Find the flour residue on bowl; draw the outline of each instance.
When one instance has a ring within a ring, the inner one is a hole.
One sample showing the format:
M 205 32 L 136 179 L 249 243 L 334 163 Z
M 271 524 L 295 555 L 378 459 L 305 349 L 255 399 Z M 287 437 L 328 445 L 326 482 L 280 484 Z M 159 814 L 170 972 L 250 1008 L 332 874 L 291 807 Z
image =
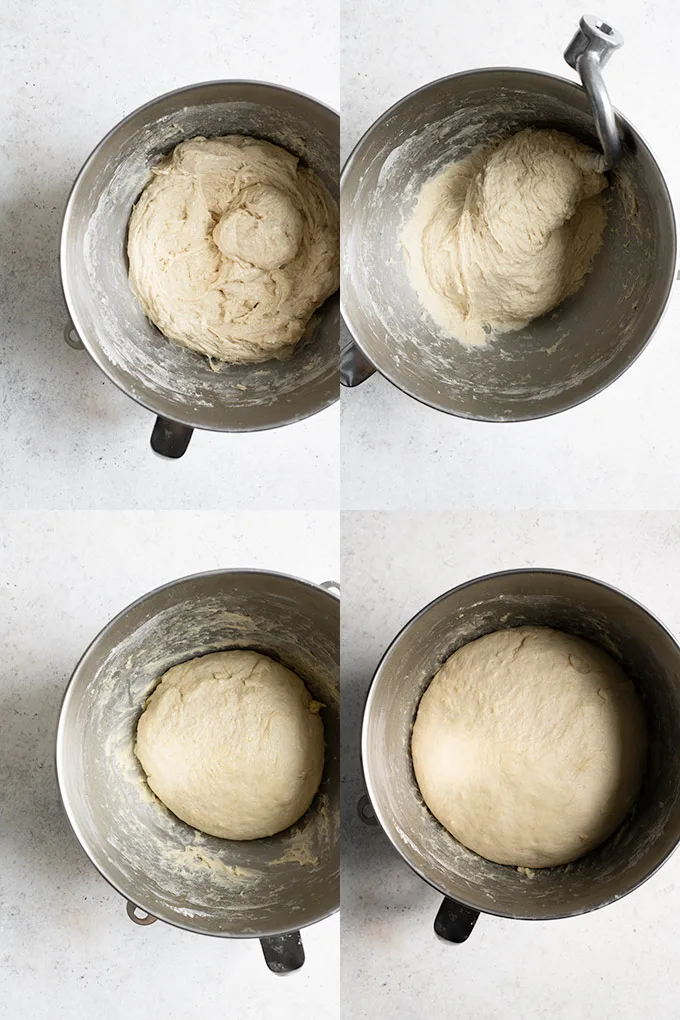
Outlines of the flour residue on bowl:
M 413 724 L 421 696 L 442 664 L 455 650 L 483 635 L 502 628 L 525 626 L 550 626 L 594 642 L 623 665 L 643 697 L 646 685 L 659 686 L 651 676 L 641 683 L 649 653 L 645 644 L 642 659 L 632 659 L 629 632 L 632 622 L 627 609 L 620 618 L 595 597 L 584 595 L 578 585 L 594 583 L 581 578 L 563 588 L 526 584 L 520 571 L 515 589 L 501 590 L 492 576 L 451 593 L 429 607 L 404 630 L 383 661 L 370 691 L 364 723 L 363 752 L 370 797 L 390 838 L 415 870 L 447 895 L 493 913 L 548 917 L 575 912 L 595 879 L 611 887 L 624 862 L 630 881 L 656 842 L 661 840 L 671 812 L 661 807 L 649 829 L 638 826 L 636 806 L 612 838 L 589 855 L 561 868 L 520 869 L 488 862 L 456 841 L 427 809 L 418 787 L 409 751 Z M 608 894 L 611 899 L 621 894 L 615 891 Z M 678 802 L 677 788 L 672 799 Z M 671 746 L 663 753 L 673 754 Z
M 337 194 L 337 144 L 331 135 L 306 121 L 302 115 L 263 103 L 230 100 L 183 106 L 159 115 L 150 108 L 119 127 L 102 146 L 102 151 L 79 180 L 67 226 L 68 245 L 63 265 L 74 322 L 94 357 L 121 388 L 155 412 L 200 427 L 239 431 L 288 423 L 333 401 L 331 389 L 337 374 L 337 332 L 339 317 L 337 297 L 328 299 L 312 317 L 291 359 L 268 361 L 256 366 L 229 365 L 215 374 L 207 358 L 167 340 L 145 316 L 129 285 L 126 249 L 129 217 L 155 166 L 179 143 L 190 137 L 243 134 L 268 140 L 289 150 L 317 174 L 332 193 Z
M 270 866 L 289 863 L 293 863 L 314 869 L 319 868 L 321 861 L 318 852 L 314 852 L 315 842 L 310 831 L 296 824 L 290 831 L 290 840 L 283 855 L 270 862 Z M 329 809 L 329 799 L 327 794 L 319 794 L 318 799 L 318 833 L 322 839 L 328 840 L 331 836 Z
M 338 877 L 339 808 L 330 806 L 329 789 L 337 763 L 335 745 L 339 698 L 337 683 L 337 649 L 324 644 L 312 620 L 299 610 L 294 600 L 281 603 L 277 614 L 271 610 L 272 599 L 251 597 L 247 612 L 241 597 L 199 595 L 149 613 L 107 653 L 80 699 L 74 724 L 82 733 L 76 737 L 83 759 L 72 779 L 80 787 L 72 794 L 81 817 L 80 828 L 95 833 L 87 839 L 94 861 L 110 881 L 151 913 L 171 921 L 179 914 L 195 929 L 218 934 L 246 934 L 285 929 L 282 913 L 313 911 L 316 899 L 327 900 Z M 327 762 L 321 787 L 308 811 L 294 827 L 267 839 L 231 842 L 197 832 L 173 815 L 152 793 L 134 750 L 137 723 L 145 702 L 162 675 L 176 663 L 230 647 L 251 648 L 278 658 L 301 676 L 313 696 L 327 707 L 322 712 L 327 739 Z
M 457 342 L 428 315 L 411 283 L 401 241 L 423 186 L 451 165 L 492 146 L 527 127 L 562 131 L 598 150 L 591 113 L 575 88 L 543 82 L 537 73 L 490 71 L 472 75 L 469 86 L 436 84 L 402 102 L 373 128 L 347 166 L 343 215 L 343 306 L 347 322 L 367 356 L 398 386 L 427 404 L 468 417 L 505 421 L 535 417 L 579 403 L 620 373 L 645 345 L 656 292 L 662 289 L 653 265 L 662 265 L 665 279 L 670 243 L 661 235 L 657 169 L 636 138 L 625 144 L 621 164 L 610 174 L 606 197 L 607 220 L 602 245 L 583 287 L 555 310 L 514 332 L 490 332 L 490 343 L 469 347 Z M 487 85 L 496 78 L 511 82 L 516 77 L 519 85 Z
M 241 884 L 244 888 L 244 892 L 250 882 L 259 880 L 259 874 L 256 870 L 225 864 L 220 857 L 212 856 L 203 848 L 200 839 L 180 850 L 171 851 L 172 858 L 179 867 L 185 867 L 191 870 L 208 868 L 218 881 L 236 882 Z

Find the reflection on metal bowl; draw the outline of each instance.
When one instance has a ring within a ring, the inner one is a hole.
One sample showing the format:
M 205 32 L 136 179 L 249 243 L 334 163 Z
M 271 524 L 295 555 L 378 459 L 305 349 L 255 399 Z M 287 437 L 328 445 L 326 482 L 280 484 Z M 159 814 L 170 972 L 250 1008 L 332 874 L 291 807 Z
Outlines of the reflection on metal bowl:
M 342 243 L 342 314 L 359 348 L 384 376 L 405 392 L 434 408 L 467 418 L 492 421 L 517 421 L 543 417 L 576 405 L 603 389 L 629 367 L 649 341 L 666 307 L 676 270 L 676 229 L 670 197 L 660 169 L 638 132 L 618 113 L 624 152 L 607 188 L 608 219 L 603 246 L 583 287 L 549 314 L 512 333 L 500 334 L 481 348 L 467 348 L 442 332 L 424 311 L 411 284 L 399 238 L 424 183 L 451 162 L 527 126 L 560 129 L 599 149 L 589 102 L 582 87 L 561 78 L 528 70 L 493 69 L 462 73 L 430 84 L 406 97 L 381 116 L 359 142 L 343 170 L 341 189 Z
M 279 86 L 253 82 L 225 81 L 191 86 L 168 94 L 145 105 L 117 125 L 96 148 L 78 175 L 66 207 L 61 240 L 61 274 L 65 297 L 75 330 L 95 362 L 125 393 L 167 421 L 191 427 L 221 431 L 255 431 L 292 423 L 323 409 L 338 399 L 339 300 L 335 294 L 314 315 L 307 331 L 291 358 L 252 366 L 225 365 L 216 373 L 206 358 L 167 340 L 146 318 L 129 286 L 126 250 L 128 223 L 132 208 L 150 178 L 151 167 L 185 138 L 236 133 L 261 137 L 287 148 L 318 174 L 334 196 L 338 197 L 339 119 L 336 113 L 312 98 Z
M 375 814 L 395 848 L 418 874 L 447 897 L 438 920 L 438 933 L 457 942 L 468 935 L 479 911 L 519 919 L 548 919 L 577 915 L 609 904 L 639 886 L 667 859 L 680 839 L 680 761 L 676 752 L 680 735 L 680 649 L 668 631 L 643 607 L 624 594 L 600 582 L 579 575 L 549 570 L 520 570 L 489 575 L 460 586 L 436 599 L 410 621 L 387 650 L 376 672 L 368 695 L 363 722 L 362 755 L 368 793 Z M 461 845 L 426 809 L 416 783 L 410 753 L 411 730 L 421 695 L 440 666 L 457 648 L 489 632 L 523 625 L 549 626 L 594 641 L 617 659 L 636 685 L 645 713 L 649 742 L 646 773 L 636 806 L 613 836 L 575 863 L 531 872 L 489 862 Z
M 57 770 L 61 795 L 74 832 L 94 866 L 122 895 L 151 916 L 200 934 L 273 939 L 330 916 L 339 906 L 339 599 L 323 587 L 276 573 L 225 570 L 183 578 L 155 590 L 124 610 L 94 640 L 77 666 L 66 692 L 58 725 Z M 322 711 L 326 745 L 326 765 L 321 786 L 308 812 L 291 828 L 270 838 L 244 842 L 223 840 L 196 832 L 167 811 L 151 793 L 134 752 L 136 725 L 145 701 L 161 675 L 177 662 L 229 647 L 252 648 L 277 658 L 300 675 L 314 697 L 326 706 Z

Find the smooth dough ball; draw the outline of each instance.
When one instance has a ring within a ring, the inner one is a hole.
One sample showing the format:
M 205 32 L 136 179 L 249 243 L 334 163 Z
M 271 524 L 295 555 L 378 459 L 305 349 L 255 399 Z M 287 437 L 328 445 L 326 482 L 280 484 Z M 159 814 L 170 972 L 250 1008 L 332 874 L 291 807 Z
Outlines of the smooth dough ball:
M 136 750 L 151 789 L 174 814 L 196 829 L 225 839 L 248 840 L 272 835 L 294 824 L 308 809 L 321 781 L 324 764 L 323 724 L 318 713 L 323 706 L 312 698 L 299 676 L 267 656 L 248 650 L 234 650 L 205 655 L 175 666 L 165 673 L 147 702 L 138 724 Z
M 153 179 L 144 190 L 131 215 L 128 234 L 129 283 L 145 314 L 167 337 L 210 358 L 229 363 L 256 363 L 289 356 L 303 336 L 314 311 L 339 287 L 339 214 L 337 204 L 317 175 L 286 150 L 267 141 L 236 135 L 208 139 L 200 137 L 182 142 L 153 169 Z
M 494 862 L 522 867 L 540 868 L 570 863 L 598 845 L 617 829 L 636 799 L 642 780 L 646 749 L 645 719 L 634 686 L 618 664 L 600 648 L 580 638 L 548 628 L 522 627 L 491 633 L 458 649 L 440 668 L 421 699 L 412 733 L 412 757 L 416 778 L 425 803 L 437 819 L 463 845 Z
M 519 329 L 536 317 L 546 314 L 581 286 L 602 243 L 606 212 L 601 192 L 607 187 L 602 156 L 565 133 L 526 127 L 496 146 L 478 151 L 449 166 L 423 186 L 414 212 L 403 232 L 402 239 L 413 284 L 425 309 L 443 330 L 467 345 L 484 343 L 490 330 L 502 332 Z

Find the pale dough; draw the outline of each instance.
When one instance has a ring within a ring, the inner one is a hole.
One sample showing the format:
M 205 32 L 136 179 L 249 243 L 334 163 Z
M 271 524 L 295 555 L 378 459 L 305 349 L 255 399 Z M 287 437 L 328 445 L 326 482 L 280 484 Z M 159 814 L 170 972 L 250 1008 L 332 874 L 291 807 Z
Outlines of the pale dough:
M 423 186 L 413 213 L 402 234 L 411 280 L 423 306 L 442 330 L 468 346 L 483 344 L 491 331 L 501 332 L 520 328 L 551 310 L 581 286 L 602 243 L 606 214 L 602 192 L 607 186 L 602 157 L 569 135 L 557 131 L 526 128 L 498 145 L 479 151 L 451 165 Z
M 540 868 L 573 862 L 615 832 L 634 802 L 641 784 L 646 750 L 646 733 L 643 712 L 632 683 L 612 657 L 588 641 L 548 628 L 522 627 L 489 634 L 460 648 L 440 668 L 421 699 L 412 733 L 412 757 L 416 778 L 424 801 L 434 815 L 463 845 L 492 861 L 521 867 Z
M 339 217 L 337 204 L 314 171 L 298 166 L 298 158 L 279 146 L 249 137 L 236 135 L 207 139 L 201 137 L 182 142 L 152 170 L 154 176 L 134 208 L 128 229 L 129 282 L 146 315 L 167 337 L 216 360 L 235 363 L 255 363 L 288 356 L 302 337 L 312 314 L 339 286 Z
M 175 815 L 198 830 L 227 839 L 250 840 L 272 835 L 294 824 L 309 807 L 321 781 L 324 764 L 324 739 L 319 702 L 314 701 L 300 678 L 278 662 L 259 653 L 242 649 L 209 654 L 180 664 L 167 671 L 148 700 L 139 721 L 135 751 L 152 790 Z

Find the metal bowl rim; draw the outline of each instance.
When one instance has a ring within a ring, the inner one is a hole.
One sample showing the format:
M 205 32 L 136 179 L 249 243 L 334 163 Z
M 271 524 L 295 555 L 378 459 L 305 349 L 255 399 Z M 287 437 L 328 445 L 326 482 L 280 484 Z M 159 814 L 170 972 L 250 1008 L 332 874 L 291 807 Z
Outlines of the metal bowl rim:
M 641 611 L 666 634 L 680 656 L 680 645 L 669 629 L 644 605 L 619 588 L 585 574 L 559 569 L 530 567 L 490 572 L 457 585 L 433 599 L 413 616 L 399 631 L 382 655 L 373 675 L 366 697 L 362 721 L 361 748 L 362 769 L 369 801 L 382 830 L 392 845 L 409 867 L 425 882 L 444 896 L 451 899 L 474 911 L 515 920 L 557 920 L 586 914 L 616 902 L 636 890 L 655 874 L 676 850 L 680 841 L 680 834 L 666 854 L 640 879 L 624 891 L 583 909 L 563 910 L 538 916 L 508 913 L 501 910 L 488 908 L 480 909 L 478 905 L 458 896 L 452 897 L 450 893 L 434 882 L 410 861 L 402 849 L 392 838 L 386 828 L 381 811 L 377 806 L 373 794 L 373 785 L 365 764 L 369 755 L 367 719 L 375 693 L 375 685 L 384 669 L 387 660 L 411 625 L 422 618 L 436 605 L 452 595 L 481 583 L 498 578 L 511 578 L 526 574 L 568 577 L 583 581 L 615 594 Z
M 392 364 L 388 369 L 375 365 L 376 371 L 403 393 L 425 406 L 452 416 L 468 420 L 503 425 L 539 420 L 563 413 L 581 405 L 601 393 L 620 378 L 638 359 L 651 341 L 666 312 L 677 271 L 677 227 L 674 209 L 668 185 L 650 146 L 637 129 L 617 108 L 613 107 L 615 116 L 635 137 L 643 145 L 659 175 L 670 213 L 670 225 L 672 236 L 672 265 L 666 285 L 664 301 L 646 340 L 635 353 L 634 357 L 613 376 L 594 391 L 563 407 L 534 414 L 527 413 L 513 418 L 495 418 L 458 411 L 415 395 L 393 377 Z M 343 185 L 364 144 L 392 113 L 419 94 L 427 91 L 434 86 L 465 77 L 471 78 L 492 72 L 517 73 L 557 81 L 579 92 L 585 91 L 581 85 L 561 76 L 528 68 L 508 66 L 498 66 L 472 69 L 441 77 L 416 88 L 393 104 L 377 118 L 361 136 L 352 149 L 341 171 L 340 184 L 340 198 L 342 202 Z M 343 299 L 343 290 L 341 281 L 340 296 L 341 315 L 353 340 L 370 363 L 374 364 L 362 343 Z
M 339 121 L 339 113 L 327 104 L 306 93 L 289 87 L 266 81 L 243 79 L 219 79 L 187 85 L 169 91 L 142 104 L 124 117 L 109 130 L 91 151 L 78 172 L 70 189 L 61 222 L 58 261 L 62 293 L 72 325 L 91 358 L 108 379 L 122 392 L 151 413 L 165 417 L 162 411 L 132 393 L 112 376 L 108 363 L 93 349 L 74 312 L 75 303 L 72 297 L 70 284 L 65 273 L 67 238 L 73 208 L 82 178 L 100 151 L 116 133 L 139 114 L 165 100 L 197 89 L 218 86 L 259 86 L 282 93 L 288 93 L 302 98 L 329 112 Z M 207 431 L 234 433 L 269 431 L 302 421 L 332 406 L 339 398 L 339 388 L 336 396 L 330 396 L 318 407 L 302 414 L 295 414 L 288 419 L 261 426 L 238 427 L 207 426 L 195 420 L 190 420 L 190 414 L 173 415 L 172 420 L 195 429 Z
M 339 903 L 331 910 L 301 924 L 293 924 L 290 928 L 248 933 L 216 932 L 203 929 L 198 925 L 185 924 L 175 916 L 165 915 L 160 911 L 154 913 L 118 885 L 94 861 L 74 817 L 60 771 L 63 752 L 65 718 L 70 702 L 75 680 L 85 668 L 86 661 L 96 646 L 121 619 L 148 600 L 164 591 L 195 580 L 211 577 L 227 577 L 235 575 L 259 575 L 292 581 L 325 593 L 339 603 L 339 597 L 335 592 L 316 583 L 287 573 L 256 568 L 226 568 L 193 573 L 160 585 L 133 601 L 115 615 L 90 642 L 80 657 L 66 686 L 61 702 L 58 719 L 54 761 L 57 783 L 63 808 L 72 831 L 81 849 L 96 870 L 119 895 L 139 909 L 172 926 L 195 933 L 220 938 L 265 938 L 297 931 L 330 917 L 339 910 Z

